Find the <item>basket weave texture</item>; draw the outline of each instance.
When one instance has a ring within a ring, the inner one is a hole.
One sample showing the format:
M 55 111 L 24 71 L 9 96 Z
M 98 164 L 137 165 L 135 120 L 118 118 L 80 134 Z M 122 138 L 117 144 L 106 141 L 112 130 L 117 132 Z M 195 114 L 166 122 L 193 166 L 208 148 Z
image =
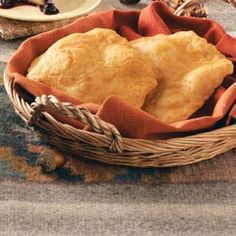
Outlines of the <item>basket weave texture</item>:
M 141 167 L 165 167 L 186 165 L 209 159 L 232 149 L 236 147 L 236 125 L 233 125 L 208 132 L 189 136 L 164 140 L 156 140 L 130 139 L 121 137 L 118 130 L 112 125 L 103 121 L 85 109 L 76 107 L 69 103 L 65 103 L 61 102 L 56 98 L 52 96 L 45 96 L 37 97 L 33 104 L 29 104 L 17 94 L 13 87 L 12 82 L 5 73 L 4 80 L 5 88 L 17 114 L 31 127 L 40 132 L 49 143 L 61 150 L 79 157 L 83 157 L 111 164 L 123 165 Z M 52 109 L 71 118 L 76 119 L 91 126 L 93 132 L 77 129 L 67 124 L 64 124 L 58 121 L 46 111 Z
M 204 6 L 204 2 L 205 4 L 206 0 L 160 0 L 163 2 L 173 10 L 174 14 L 178 15 L 179 16 L 185 16 L 202 17 L 207 17 L 207 11 L 205 7 Z
M 207 10 L 204 6 L 204 3 L 208 0 L 160 0 L 165 3 L 173 10 L 174 14 L 181 16 L 185 16 L 202 17 L 207 17 Z M 230 4 L 234 7 L 236 8 L 236 0 L 221 0 Z

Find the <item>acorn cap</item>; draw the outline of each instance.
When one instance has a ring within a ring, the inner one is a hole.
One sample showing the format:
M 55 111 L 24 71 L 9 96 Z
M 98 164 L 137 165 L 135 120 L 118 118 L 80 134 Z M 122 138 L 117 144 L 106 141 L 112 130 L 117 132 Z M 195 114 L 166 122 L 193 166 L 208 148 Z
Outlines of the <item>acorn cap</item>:
M 59 151 L 53 148 L 47 148 L 42 152 L 36 162 L 36 165 L 41 167 L 44 172 L 48 173 L 56 170 L 56 169 L 64 166 L 66 162 L 66 159 L 63 154 Z

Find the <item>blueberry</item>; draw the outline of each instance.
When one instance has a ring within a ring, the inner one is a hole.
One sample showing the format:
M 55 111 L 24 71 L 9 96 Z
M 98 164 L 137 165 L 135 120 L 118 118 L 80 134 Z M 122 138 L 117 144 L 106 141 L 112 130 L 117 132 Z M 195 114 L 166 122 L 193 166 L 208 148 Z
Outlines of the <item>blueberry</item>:
M 55 14 L 57 14 L 59 11 L 53 3 L 48 3 L 46 4 L 45 4 L 43 8 L 43 12 L 48 15 Z
M 139 0 L 120 0 L 121 3 L 128 4 L 135 4 L 141 1 Z
M 1 7 L 4 8 L 9 8 L 13 7 L 14 1 L 10 0 L 0 0 Z

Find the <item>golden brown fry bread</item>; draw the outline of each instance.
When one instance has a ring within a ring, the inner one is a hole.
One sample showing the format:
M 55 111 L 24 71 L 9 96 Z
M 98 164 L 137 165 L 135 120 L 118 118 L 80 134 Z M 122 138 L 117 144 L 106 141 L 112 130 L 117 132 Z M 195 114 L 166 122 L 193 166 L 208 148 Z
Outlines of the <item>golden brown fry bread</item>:
M 33 61 L 28 71 L 27 78 L 39 81 L 49 86 L 63 91 L 67 94 L 75 97 L 84 102 L 90 102 L 100 104 L 110 95 L 117 95 L 121 97 L 130 104 L 138 108 L 142 107 L 146 96 L 157 84 L 155 67 L 152 62 L 146 61 L 145 57 L 139 50 L 132 47 L 126 39 L 121 37 L 114 31 L 107 29 L 95 29 L 86 33 L 76 33 L 68 36 L 58 41 L 53 45 L 41 56 Z
M 143 108 L 144 110 L 153 115 L 162 121 L 170 123 L 187 119 L 196 111 L 200 108 L 213 92 L 215 88 L 221 84 L 225 76 L 231 74 L 233 71 L 233 66 L 232 62 L 219 52 L 214 45 L 208 43 L 205 39 L 200 37 L 191 31 L 186 31 L 184 32 L 179 32 L 172 35 L 159 35 L 152 37 L 142 38 L 131 42 L 131 45 L 139 49 L 155 64 L 159 71 L 159 76 L 161 80 L 157 87 L 148 95 Z

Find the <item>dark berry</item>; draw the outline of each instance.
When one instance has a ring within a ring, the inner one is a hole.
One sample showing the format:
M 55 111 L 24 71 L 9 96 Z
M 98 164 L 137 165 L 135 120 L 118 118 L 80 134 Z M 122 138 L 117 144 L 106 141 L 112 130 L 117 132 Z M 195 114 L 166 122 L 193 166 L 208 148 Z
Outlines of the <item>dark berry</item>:
M 55 4 L 51 3 L 46 3 L 43 7 L 42 11 L 46 14 L 49 15 L 56 14 L 60 11 L 56 8 Z
M 136 4 L 141 1 L 139 0 L 120 0 L 121 3 L 128 4 Z
M 1 7 L 4 8 L 9 8 L 13 7 L 14 1 L 10 0 L 0 0 Z

